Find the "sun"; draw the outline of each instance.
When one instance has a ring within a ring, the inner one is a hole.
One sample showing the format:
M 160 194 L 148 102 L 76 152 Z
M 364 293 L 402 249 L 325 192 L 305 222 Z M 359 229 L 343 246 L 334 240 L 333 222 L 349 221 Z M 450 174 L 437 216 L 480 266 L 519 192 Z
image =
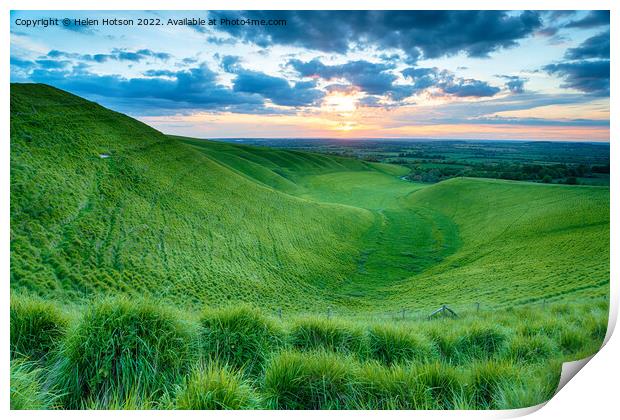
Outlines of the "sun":
M 354 112 L 357 108 L 357 98 L 353 95 L 349 95 L 341 93 L 332 93 L 324 98 L 323 107 L 327 110 L 332 112 L 345 113 L 350 113 Z

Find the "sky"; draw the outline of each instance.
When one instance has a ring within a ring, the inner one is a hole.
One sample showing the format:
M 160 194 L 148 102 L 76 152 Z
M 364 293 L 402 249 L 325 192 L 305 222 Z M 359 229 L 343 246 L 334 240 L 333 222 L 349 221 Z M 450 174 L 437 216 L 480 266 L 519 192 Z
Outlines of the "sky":
M 608 11 L 148 11 L 12 11 L 11 16 L 11 81 L 44 83 L 63 89 L 138 119 L 166 133 L 205 138 L 318 138 L 403 138 L 609 141 L 610 28 Z M 205 25 L 183 24 L 183 19 L 205 19 Z M 97 19 L 89 25 L 77 24 L 75 19 Z M 46 26 L 39 19 L 59 19 Z M 132 20 L 132 24 L 116 25 L 122 19 Z M 143 18 L 152 25 L 138 25 Z M 249 19 L 253 24 L 238 24 Z

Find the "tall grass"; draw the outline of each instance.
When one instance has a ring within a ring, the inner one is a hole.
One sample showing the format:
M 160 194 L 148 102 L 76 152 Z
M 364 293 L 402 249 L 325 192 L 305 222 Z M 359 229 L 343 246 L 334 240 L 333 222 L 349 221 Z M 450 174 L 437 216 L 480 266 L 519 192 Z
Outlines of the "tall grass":
M 52 372 L 52 384 L 59 392 L 64 394 L 64 403 L 67 408 L 79 408 L 84 401 L 95 401 L 103 407 L 114 401 L 137 400 L 153 400 L 166 393 L 180 381 L 195 353 L 193 349 L 195 340 L 188 326 L 174 313 L 151 303 L 141 302 L 135 303 L 125 299 L 114 299 L 95 304 L 88 309 L 76 327 L 72 329 L 60 347 Z
M 287 351 L 278 355 L 271 360 L 265 372 L 264 391 L 268 407 L 282 409 L 338 409 L 347 408 L 354 393 L 354 369 L 353 362 L 348 358 L 325 352 L 302 353 L 291 351 Z
M 57 396 L 44 389 L 43 382 L 45 378 L 43 369 L 32 362 L 21 359 L 11 360 L 10 367 L 10 408 L 13 410 L 31 410 L 50 409 L 56 406 Z
M 259 398 L 239 373 L 234 372 L 228 368 L 219 366 L 217 362 L 201 362 L 194 367 L 178 392 L 176 400 L 176 408 L 195 410 L 251 409 L 259 407 Z
M 513 408 L 539 404 L 552 396 L 558 381 L 561 362 L 590 354 L 600 346 L 606 313 L 588 304 L 555 311 L 553 317 L 545 320 L 547 312 L 533 309 L 494 313 L 495 324 L 486 316 L 465 316 L 457 320 L 411 321 L 391 326 L 352 321 L 317 320 L 312 318 L 294 319 L 288 326 L 249 307 L 240 307 L 208 310 L 196 315 L 171 310 L 152 302 L 115 298 L 86 306 L 81 317 L 67 317 L 61 312 L 55 314 L 71 322 L 43 359 L 27 359 L 13 351 L 11 373 L 11 397 L 14 408 L 151 409 L 239 409 L 262 408 L 289 409 L 466 409 Z
M 309 317 L 296 320 L 291 324 L 289 335 L 289 342 L 293 347 L 302 351 L 317 350 L 323 350 L 349 354 L 354 354 L 364 358 L 367 351 L 366 338 L 363 330 L 356 325 L 348 324 L 342 321 L 322 319 L 317 317 Z
M 56 347 L 65 334 L 68 323 L 66 318 L 52 303 L 38 298 L 12 295 L 10 303 L 10 346 L 12 358 L 25 356 L 34 361 L 46 358 Z
M 437 358 L 437 353 L 431 342 L 423 335 L 414 333 L 404 327 L 383 326 L 374 326 L 369 329 L 369 356 L 374 359 L 384 364 L 389 365 L 413 361 L 424 362 Z
M 236 307 L 205 311 L 200 319 L 202 329 L 201 338 L 203 352 L 206 357 L 218 360 L 223 364 L 227 364 L 236 369 L 242 370 L 252 375 L 257 375 L 262 372 L 267 356 L 285 342 L 284 331 L 270 319 L 264 316 L 256 309 L 246 306 Z

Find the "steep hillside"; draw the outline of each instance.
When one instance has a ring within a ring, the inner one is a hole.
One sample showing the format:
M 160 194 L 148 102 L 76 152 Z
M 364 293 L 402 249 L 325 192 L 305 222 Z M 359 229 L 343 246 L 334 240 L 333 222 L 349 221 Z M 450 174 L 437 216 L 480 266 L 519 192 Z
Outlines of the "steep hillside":
M 356 241 L 372 222 L 372 215 L 367 211 L 350 207 L 312 202 L 278 192 L 201 153 L 132 119 L 48 86 L 36 85 L 11 85 L 11 181 L 12 289 L 25 289 L 60 298 L 82 297 L 101 292 L 159 296 L 185 303 L 222 304 L 232 301 L 247 301 L 301 308 L 328 300 L 333 285 L 355 266 Z
M 607 294 L 609 279 L 609 188 L 603 187 L 560 186 L 490 180 L 456 179 L 429 186 L 400 180 L 406 168 L 316 154 L 167 136 L 135 120 L 49 86 L 13 84 L 11 88 L 11 288 L 72 303 L 101 293 L 158 297 L 177 305 L 201 307 L 249 302 L 270 310 L 280 307 L 294 311 L 324 311 L 329 307 L 348 313 L 409 308 L 431 309 L 442 303 L 469 305 L 474 302 L 500 306 L 545 300 L 570 300 Z

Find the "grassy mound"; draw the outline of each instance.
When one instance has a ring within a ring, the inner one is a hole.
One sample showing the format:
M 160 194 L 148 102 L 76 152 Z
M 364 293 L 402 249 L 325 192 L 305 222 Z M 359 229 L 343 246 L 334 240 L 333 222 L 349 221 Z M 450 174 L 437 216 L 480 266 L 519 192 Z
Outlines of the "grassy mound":
M 10 309 L 10 340 L 11 358 L 21 357 L 25 356 L 32 360 L 41 360 L 47 357 L 56 347 L 65 334 L 67 326 L 67 320 L 57 308 L 50 302 L 35 298 L 20 296 L 11 296 Z
M 557 347 L 551 339 L 546 336 L 540 335 L 526 337 L 516 336 L 512 339 L 507 349 L 506 357 L 521 363 L 531 363 L 548 360 L 552 357 Z
M 355 400 L 353 404 L 357 409 L 428 409 L 434 407 L 428 391 L 426 384 L 421 381 L 416 370 L 399 366 L 386 367 L 376 363 L 370 363 L 361 366 L 355 377 L 356 387 Z
M 224 367 L 221 367 L 212 362 L 207 364 L 201 363 L 194 367 L 181 389 L 177 394 L 176 403 L 176 408 L 194 410 L 217 410 L 230 409 L 234 410 L 258 408 L 258 398 L 250 387 L 245 383 L 240 375 Z
M 14 407 L 47 407 L 96 409 L 263 408 L 430 409 L 515 408 L 538 404 L 550 398 L 556 387 L 562 362 L 591 354 L 600 346 L 601 325 L 608 315 L 591 302 L 576 306 L 570 311 L 558 310 L 554 318 L 535 327 L 536 335 L 522 335 L 524 320 L 539 321 L 549 312 L 535 307 L 513 311 L 494 312 L 489 316 L 473 313 L 456 320 L 399 321 L 398 326 L 379 326 L 362 321 L 331 321 L 319 324 L 322 328 L 303 349 L 287 350 L 292 337 L 282 331 L 296 331 L 301 321 L 293 319 L 289 327 L 261 314 L 258 310 L 240 307 L 214 310 L 201 313 L 169 312 L 153 304 L 115 299 L 84 307 L 83 317 L 70 317 L 66 335 L 49 357 L 36 361 L 25 361 L 12 355 L 12 395 Z M 436 343 L 453 346 L 466 340 L 477 345 L 470 353 L 457 348 L 453 359 L 438 357 L 434 349 L 427 355 L 429 341 L 417 335 L 415 331 L 426 331 Z M 362 354 L 341 343 L 358 343 L 350 337 L 366 337 Z M 498 331 L 511 338 L 498 347 L 496 336 Z M 540 326 L 553 326 L 553 335 L 542 334 Z M 489 329 L 491 318 L 501 325 Z M 246 370 L 226 365 L 227 360 Z
M 559 344 L 562 351 L 565 355 L 572 356 L 578 359 L 585 350 L 591 352 L 597 350 L 596 348 L 588 349 L 588 348 L 592 343 L 586 332 L 576 327 L 570 327 L 561 331 L 559 338 Z
M 507 342 L 508 336 L 507 331 L 503 328 L 486 321 L 476 321 L 468 323 L 459 323 L 451 326 L 446 330 L 445 328 L 447 324 L 444 323 L 439 326 L 429 328 L 427 332 L 432 338 L 436 345 L 444 361 L 456 364 L 467 363 L 474 360 L 487 359 L 497 354 L 503 350 Z
M 455 368 L 438 362 L 432 363 L 420 366 L 416 369 L 417 379 L 426 390 L 430 397 L 433 409 L 454 409 L 461 396 L 463 382 L 461 377 Z
M 195 339 L 186 325 L 177 319 L 176 314 L 169 312 L 154 304 L 144 303 L 132 303 L 124 299 L 114 299 L 93 305 L 85 314 L 77 326 L 68 334 L 59 351 L 59 359 L 54 367 L 53 380 L 58 390 L 65 395 L 65 407 L 78 408 L 85 402 L 98 402 L 105 407 L 108 402 L 121 403 L 126 400 L 150 399 L 165 394 L 179 381 L 193 357 L 192 346 Z
M 290 329 L 289 338 L 290 344 L 295 348 L 302 351 L 318 350 L 322 349 L 328 351 L 349 354 L 354 354 L 363 357 L 366 353 L 366 345 L 364 333 L 361 329 L 356 326 L 339 321 L 323 319 L 316 317 L 311 318 L 305 318 L 294 321 Z
M 273 322 L 264 316 L 257 310 L 246 306 L 213 310 L 208 310 L 203 313 L 200 319 L 202 330 L 202 346 L 205 356 L 229 365 L 234 368 L 256 375 L 260 373 L 269 354 L 284 342 L 284 332 Z
M 426 337 L 410 332 L 407 328 L 386 326 L 373 326 L 369 331 L 369 356 L 374 359 L 384 364 L 389 365 L 400 363 L 413 361 L 424 362 L 437 357 L 433 347 Z
M 497 408 L 497 402 L 503 387 L 509 387 L 517 381 L 518 373 L 515 367 L 508 362 L 504 361 L 485 361 L 477 362 L 471 366 L 467 390 L 470 400 L 471 406 L 484 409 L 492 409 Z
M 350 404 L 355 391 L 354 384 L 354 366 L 349 359 L 325 352 L 303 353 L 287 351 L 276 356 L 272 359 L 265 372 L 264 389 L 269 407 L 281 409 L 334 409 L 345 408 Z

